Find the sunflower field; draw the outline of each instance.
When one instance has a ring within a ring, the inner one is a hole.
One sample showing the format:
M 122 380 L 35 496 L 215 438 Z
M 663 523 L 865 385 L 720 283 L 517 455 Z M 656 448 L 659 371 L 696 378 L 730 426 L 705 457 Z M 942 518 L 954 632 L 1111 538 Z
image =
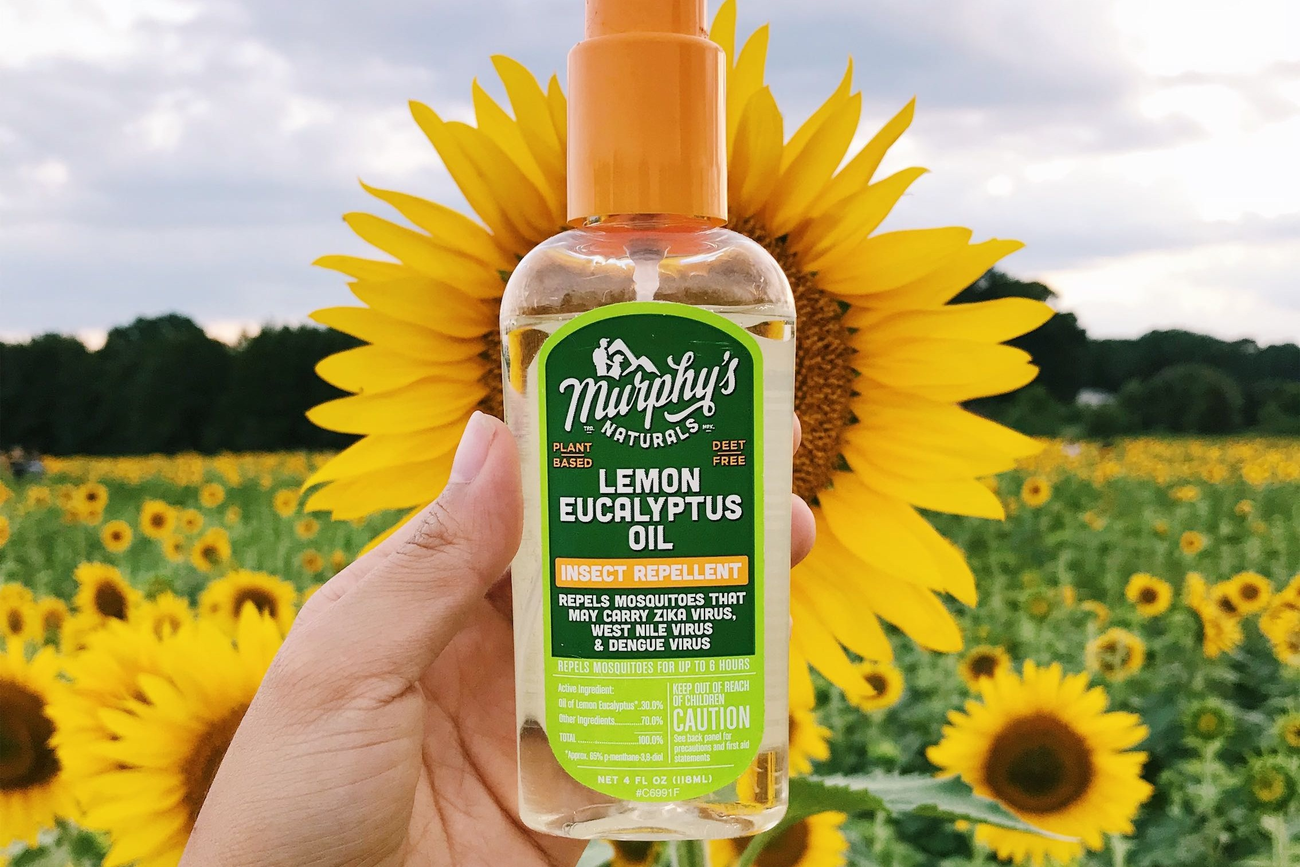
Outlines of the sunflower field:
M 1108 444 L 1050 442 L 1017 470 L 984 481 L 1008 509 L 1005 523 L 935 516 L 939 529 L 964 549 L 981 583 L 977 607 L 951 606 L 966 646 L 946 655 L 897 639 L 895 658 L 855 663 L 874 693 L 850 695 L 817 676 L 814 705 L 791 711 L 792 771 L 849 774 L 890 771 L 956 774 L 1034 824 L 1079 838 L 1073 842 L 913 816 L 891 820 L 819 813 L 790 828 L 757 859 L 765 867 L 1021 863 L 1294 865 L 1300 748 L 1300 442 L 1149 440 Z M 392 513 L 355 521 L 326 521 L 300 510 L 298 487 L 328 454 L 287 454 L 49 460 L 41 477 L 5 478 L 0 493 L 0 622 L 9 646 L 0 663 L 0 850 L 15 864 L 174 864 L 227 743 L 301 602 L 392 521 Z M 658 844 L 602 843 L 590 847 L 589 863 L 654 864 L 667 855 Z M 721 841 L 710 846 L 711 864 L 732 865 L 743 847 Z

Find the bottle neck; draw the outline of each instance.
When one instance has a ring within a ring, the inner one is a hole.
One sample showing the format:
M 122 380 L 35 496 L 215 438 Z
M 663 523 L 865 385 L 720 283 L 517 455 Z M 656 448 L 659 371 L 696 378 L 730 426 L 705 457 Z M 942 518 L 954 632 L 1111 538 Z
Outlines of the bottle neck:
M 583 223 L 584 228 L 611 231 L 663 232 L 698 232 L 721 226 L 721 221 L 706 217 L 677 215 L 673 214 L 616 214 L 612 215 L 588 217 Z

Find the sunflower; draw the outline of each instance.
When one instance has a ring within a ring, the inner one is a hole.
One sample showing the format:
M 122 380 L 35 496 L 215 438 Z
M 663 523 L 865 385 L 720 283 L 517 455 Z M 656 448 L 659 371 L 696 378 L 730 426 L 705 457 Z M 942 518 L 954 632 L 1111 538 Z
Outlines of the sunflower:
M 1291 768 L 1281 759 L 1274 757 L 1260 757 L 1249 762 L 1245 771 L 1244 787 L 1253 806 L 1261 813 L 1279 815 L 1285 813 L 1297 794 L 1297 781 Z
M 112 845 L 104 863 L 134 862 L 139 867 L 173 867 L 179 859 L 198 812 L 228 746 L 281 640 L 276 624 L 250 610 L 239 620 L 236 642 L 213 624 L 198 621 L 167 640 L 155 677 L 136 677 L 137 695 L 100 714 L 106 736 L 61 743 L 61 754 L 73 761 L 84 755 L 102 756 L 113 765 L 83 790 L 86 827 L 107 832 Z
M 113 520 L 104 525 L 100 533 L 101 541 L 106 550 L 112 553 L 122 553 L 130 547 L 132 540 L 132 529 L 124 520 Z
M 225 516 L 225 523 L 230 526 L 237 524 L 242 520 L 242 509 L 238 506 L 231 505 L 226 511 Z
M 268 617 L 286 633 L 293 622 L 297 593 L 292 584 L 268 573 L 245 570 L 234 570 L 224 577 L 209 584 L 200 595 L 199 610 L 205 618 L 211 618 L 230 632 L 234 633 L 243 609 L 247 606 Z
M 1048 480 L 1040 476 L 1031 476 L 1023 482 L 1020 494 L 1022 502 L 1030 508 L 1040 508 L 1051 500 L 1052 492 L 1052 486 Z
M 902 695 L 904 687 L 904 678 L 902 673 L 894 664 L 868 660 L 857 665 L 859 675 L 871 692 L 861 691 L 851 697 L 852 702 L 860 709 L 867 712 L 881 710 L 891 707 L 898 702 Z
M 316 575 L 324 568 L 325 562 L 323 556 L 317 551 L 313 549 L 305 549 L 300 556 L 300 564 L 305 572 L 310 575 Z
M 281 489 L 274 494 L 272 500 L 273 509 L 282 517 L 287 517 L 293 514 L 297 510 L 299 497 L 298 492 L 291 489 Z
M 1171 604 L 1173 595 L 1172 588 L 1168 582 L 1147 573 L 1136 573 L 1131 576 L 1125 588 L 1125 596 L 1133 604 L 1140 615 L 1145 618 L 1155 617 L 1167 611 Z
M 1135 714 L 1106 711 L 1107 695 L 1101 687 L 1088 688 L 1087 674 L 1064 676 L 1059 663 L 1042 669 L 1027 660 L 1022 677 L 1008 669 L 981 684 L 982 701 L 967 701 L 964 712 L 951 711 L 940 743 L 927 749 L 927 757 L 945 774 L 958 774 L 980 795 L 996 799 L 1026 821 L 1042 829 L 1081 840 L 1077 843 L 981 825 L 976 828 L 976 839 L 992 847 L 1000 858 L 1040 865 L 1049 857 L 1068 864 L 1087 848 L 1100 851 L 1106 834 L 1132 833 L 1134 815 L 1153 790 L 1140 776 L 1147 755 L 1130 750 L 1148 734 Z
M 3 548 L 9 541 L 11 534 L 11 527 L 10 522 L 7 516 L 0 515 L 0 548 Z
M 1198 572 L 1188 572 L 1185 576 L 1182 598 L 1185 604 L 1192 609 L 1198 609 L 1208 601 L 1208 585 L 1203 575 Z
M 769 842 L 754 862 L 755 867 L 841 867 L 847 863 L 848 842 L 840 829 L 847 817 L 842 813 L 826 811 L 795 822 Z M 711 867 L 732 867 L 749 845 L 751 837 L 708 841 L 708 862 Z
M 1289 666 L 1300 667 L 1300 610 L 1292 609 L 1284 609 L 1269 625 L 1268 637 L 1272 643 L 1274 654 L 1280 662 Z
M 0 823 L 6 845 L 16 839 L 35 846 L 40 830 L 54 826 L 56 817 L 76 818 L 74 799 L 51 741 L 57 730 L 49 715 L 49 704 L 58 699 L 66 688 L 59 680 L 59 661 L 52 648 L 42 648 L 28 662 L 21 643 L 11 641 L 0 655 Z
M 75 490 L 71 509 L 85 520 L 86 516 L 97 514 L 102 515 L 108 501 L 108 490 L 101 482 L 88 482 L 78 486 Z M 97 519 L 87 523 L 97 523 Z
M 830 757 L 829 740 L 831 730 L 820 724 L 814 708 L 791 706 L 789 714 L 789 767 L 791 775 L 798 775 L 812 773 L 813 761 L 822 761 Z
M 981 682 L 987 678 L 991 678 L 999 672 L 1008 669 L 1011 664 L 1011 657 L 1003 647 L 991 645 L 981 645 L 971 649 L 965 656 L 958 667 L 958 674 L 971 690 L 977 691 Z
M 228 535 L 224 529 L 218 528 L 211 528 L 202 535 L 194 544 L 190 552 L 190 561 L 195 568 L 202 572 L 210 572 L 213 568 L 226 562 L 230 557 L 232 551 Z
M 180 562 L 185 559 L 186 551 L 186 546 L 185 539 L 181 536 L 177 534 L 171 534 L 161 540 L 160 547 L 165 559 L 169 562 L 175 563 Z
M 1096 600 L 1085 600 L 1079 604 L 1079 609 L 1086 612 L 1091 615 L 1095 624 L 1099 627 L 1105 626 L 1109 622 L 1110 616 L 1110 608 L 1101 602 Z
M 1140 637 L 1129 631 L 1118 627 L 1112 627 L 1088 643 L 1085 650 L 1085 659 L 1088 670 L 1100 673 L 1108 679 L 1116 681 L 1124 680 L 1141 670 L 1145 661 L 1146 653 L 1146 645 Z
M 1168 521 L 1163 519 L 1158 519 L 1152 523 L 1153 532 L 1162 539 L 1168 535 L 1170 527 Z
M 1053 611 L 1053 598 L 1044 591 L 1035 591 L 1027 596 L 1024 602 L 1024 607 L 1027 613 L 1035 619 L 1040 620 L 1046 619 Z
M 108 624 L 117 623 L 117 620 L 105 620 L 95 613 L 72 613 L 64 620 L 59 633 L 59 649 L 66 656 L 74 655 L 85 649 L 90 636 L 97 633 Z
M 319 532 L 320 524 L 316 518 L 308 516 L 300 519 L 295 524 L 295 533 L 299 539 L 306 540 L 314 537 Z
M 187 508 L 179 512 L 177 519 L 177 524 L 181 532 L 188 535 L 192 535 L 197 533 L 204 527 L 204 516 L 197 510 Z
M 202 486 L 199 491 L 199 501 L 202 506 L 209 509 L 217 507 L 224 501 L 226 494 L 224 487 L 216 483 L 207 483 Z
M 1094 510 L 1088 510 L 1083 516 L 1084 523 L 1093 531 L 1099 531 L 1105 528 L 1109 520 Z
M 1267 608 L 1271 599 L 1273 591 L 1272 583 L 1264 576 L 1258 573 L 1246 571 L 1236 574 L 1229 581 L 1226 589 L 1237 611 L 1243 616 L 1254 614 Z
M 347 556 L 344 551 L 340 549 L 336 549 L 330 554 L 329 562 L 331 570 L 337 573 L 347 566 Z
M 1236 619 L 1243 616 L 1233 587 L 1230 581 L 1221 581 L 1210 587 L 1207 595 L 1206 604 L 1222 616 Z
M 664 850 L 664 844 L 659 841 L 628 841 L 613 840 L 608 842 L 614 852 L 609 862 L 609 867 L 652 867 L 657 864 Z
M 1172 499 L 1178 502 L 1187 503 L 1196 502 L 1200 497 L 1200 490 L 1196 487 L 1192 485 L 1182 485 L 1170 491 L 1170 495 Z
M 1179 540 L 1179 546 L 1180 550 L 1184 555 L 1193 556 L 1201 552 L 1204 548 L 1206 544 L 1206 539 L 1204 535 L 1199 532 L 1190 530 L 1182 533 Z
M 1240 620 L 1235 617 L 1224 615 L 1209 604 L 1202 604 L 1193 608 L 1201 620 L 1203 653 L 1206 658 L 1215 659 L 1223 653 L 1232 651 L 1243 642 L 1244 636 Z
M 917 508 L 1000 519 L 1004 507 L 978 479 L 1013 469 L 1017 459 L 1039 452 L 1039 443 L 962 409 L 964 400 L 1016 390 L 1037 374 L 1026 353 L 999 343 L 1034 329 L 1053 314 L 1045 304 L 1020 298 L 949 306 L 952 298 L 1021 244 L 1001 239 L 970 244 L 971 232 L 962 227 L 876 232 L 894 204 L 924 171 L 910 168 L 873 182 L 880 160 L 913 119 L 911 103 L 846 161 L 860 123 L 861 94 L 852 92 L 851 68 L 830 98 L 787 141 L 781 112 L 763 78 L 769 30 L 762 28 L 737 51 L 735 2 L 720 8 L 710 35 L 727 53 L 730 226 L 772 251 L 794 288 L 799 324 L 795 401 L 805 438 L 794 464 L 795 491 L 813 504 L 820 531 L 818 546 L 792 574 L 794 690 L 809 695 L 808 661 L 850 694 L 863 688 L 844 647 L 866 658 L 885 660 L 892 656 L 880 617 L 926 648 L 951 652 L 961 648 L 960 630 L 938 596 L 975 603 L 974 578 L 960 551 L 929 524 Z M 414 510 L 433 499 L 445 483 L 458 436 L 475 409 L 501 416 L 498 308 L 506 277 L 525 252 L 559 231 L 565 220 L 566 100 L 555 77 L 543 88 L 524 67 L 509 58 L 495 58 L 514 117 L 477 85 L 472 89 L 478 125 L 445 120 L 425 105 L 412 104 L 412 113 L 482 222 L 408 194 L 365 187 L 417 227 L 413 229 L 364 213 L 344 217 L 359 236 L 398 261 L 327 255 L 316 264 L 344 273 L 362 305 L 315 312 L 315 321 L 361 338 L 367 345 L 328 357 L 317 368 L 321 377 L 353 394 L 315 407 L 308 415 L 318 426 L 365 437 L 316 470 L 303 487 L 315 489 L 305 506 L 346 521 L 388 509 Z
M 0 506 L 9 501 L 13 496 L 13 492 L 2 482 L 0 482 Z
M 1238 501 L 1234 508 L 1234 513 L 1239 517 L 1250 517 L 1254 511 L 1254 503 L 1249 499 L 1243 499 Z
M 24 598 L 18 594 L 12 593 L 0 597 L 0 641 L 14 640 L 20 643 L 27 641 L 41 641 L 40 621 L 37 616 L 35 606 L 29 598 Z
M 1187 734 L 1193 739 L 1206 742 L 1216 741 L 1225 738 L 1231 734 L 1235 727 L 1234 721 L 1223 704 L 1215 699 L 1206 699 L 1190 706 L 1184 714 L 1184 727 Z
M 31 605 L 35 600 L 31 590 L 25 585 L 14 582 L 8 582 L 0 585 L 0 600 L 20 600 Z
M 42 639 L 59 635 L 65 622 L 69 616 L 69 610 L 67 605 L 63 600 L 56 597 L 44 597 L 37 602 L 35 608 L 35 616 Z
M 107 619 L 127 620 L 140 597 L 140 593 L 126 581 L 119 570 L 111 565 L 95 562 L 81 563 L 74 571 L 74 576 L 79 586 L 73 600 L 74 606 L 79 613 L 94 614 L 102 620 Z
M 1276 723 L 1275 727 L 1280 740 L 1286 748 L 1293 752 L 1300 753 L 1300 712 L 1291 712 L 1279 718 Z
M 164 591 L 141 605 L 133 617 L 140 625 L 142 629 L 150 630 L 160 639 L 173 635 L 193 620 L 193 614 L 188 601 L 169 591 Z
M 153 539 L 163 539 L 174 531 L 176 524 L 176 510 L 170 505 L 160 500 L 153 499 L 144 501 L 141 507 L 139 525 L 142 533 L 146 536 Z

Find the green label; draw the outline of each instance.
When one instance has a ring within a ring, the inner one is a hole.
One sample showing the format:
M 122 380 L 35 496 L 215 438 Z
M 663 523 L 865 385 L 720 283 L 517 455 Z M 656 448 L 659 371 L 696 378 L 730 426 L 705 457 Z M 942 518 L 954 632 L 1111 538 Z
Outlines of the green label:
M 735 782 L 756 756 L 764 726 L 762 504 L 762 359 L 757 343 L 747 332 L 713 312 L 665 302 L 630 302 L 589 311 L 564 325 L 541 348 L 538 367 L 541 410 L 546 718 L 550 744 L 568 774 L 592 789 L 628 801 L 670 801 L 694 798 Z

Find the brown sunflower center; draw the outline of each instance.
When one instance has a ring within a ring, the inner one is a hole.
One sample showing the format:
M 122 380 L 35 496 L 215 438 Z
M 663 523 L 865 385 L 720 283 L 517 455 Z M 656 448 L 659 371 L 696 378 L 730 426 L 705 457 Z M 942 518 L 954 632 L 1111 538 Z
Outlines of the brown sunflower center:
M 95 589 L 94 600 L 95 608 L 104 617 L 126 620 L 127 612 L 127 598 L 120 588 L 109 582 L 103 582 Z
M 0 682 L 0 792 L 24 790 L 46 783 L 59 773 L 60 767 L 57 757 L 49 742 L 55 728 L 46 715 L 43 701 L 39 696 L 12 682 Z
M 865 676 L 864 680 L 873 690 L 876 695 L 883 695 L 888 691 L 889 683 L 888 679 L 884 675 L 877 673 L 872 673 Z
M 1011 722 L 996 736 L 986 759 L 985 777 L 995 796 L 1017 810 L 1030 813 L 1049 813 L 1061 810 L 1077 802 L 1086 792 L 1093 778 L 1093 766 L 1088 746 L 1081 736 L 1063 720 L 1049 714 L 1036 714 Z
M 998 665 L 998 658 L 992 654 L 983 653 L 974 655 L 970 660 L 969 667 L 971 674 L 978 678 L 991 677 L 996 673 Z
M 220 553 L 215 545 L 204 543 L 199 546 L 198 551 L 198 556 L 210 565 L 216 565 L 220 560 Z M 176 547 L 179 548 L 179 542 Z
M 793 824 L 767 845 L 755 861 L 755 867 L 794 867 L 803 863 L 809 851 L 809 829 L 806 821 Z M 740 840 L 739 851 L 743 851 L 748 840 Z
M 182 623 L 176 615 L 169 613 L 158 615 L 154 623 L 154 631 L 159 640 L 174 634 L 180 630 Z
M 240 588 L 233 594 L 232 603 L 232 608 L 237 617 L 246 603 L 254 606 L 259 614 L 269 615 L 273 618 L 278 616 L 278 601 L 273 594 L 261 588 L 255 587 Z
M 183 765 L 183 778 L 187 784 L 181 799 L 188 813 L 190 828 L 194 824 L 227 750 L 247 709 L 247 704 L 233 710 L 226 716 L 211 723 L 200 737 L 196 738 L 193 748 Z
M 1138 602 L 1144 605 L 1150 605 L 1154 603 L 1158 600 L 1158 592 L 1152 587 L 1146 586 L 1141 588 L 1138 594 Z
M 1242 598 L 1248 601 L 1252 601 L 1258 598 L 1260 594 L 1259 588 L 1255 585 L 1250 583 L 1246 583 L 1241 586 L 1239 592 Z
M 1220 596 L 1217 600 L 1217 607 L 1224 613 L 1230 615 L 1234 615 L 1238 612 L 1235 603 L 1226 596 Z
M 25 618 L 22 611 L 17 608 L 11 608 L 7 614 L 6 622 L 7 630 L 10 635 L 19 635 L 24 631 L 25 625 Z
M 56 609 L 45 612 L 43 620 L 43 630 L 47 633 L 58 630 L 62 625 L 64 621 L 64 616 L 62 612 Z
M 87 503 L 92 505 L 98 502 L 100 498 L 100 496 L 98 492 L 92 489 L 86 492 L 84 498 Z
M 149 523 L 152 528 L 160 529 L 164 527 L 166 519 L 164 514 L 160 512 L 154 512 L 149 517 Z
M 849 332 L 843 321 L 844 309 L 839 302 L 817 287 L 814 274 L 803 269 L 795 252 L 789 249 L 784 238 L 773 238 L 759 222 L 752 217 L 734 221 L 729 227 L 760 244 L 777 260 L 790 283 L 795 298 L 798 332 L 796 349 L 795 406 L 802 428 L 802 444 L 794 459 L 794 491 L 802 497 L 810 500 L 827 487 L 840 462 L 842 434 L 853 421 L 851 409 L 855 375 L 849 363 L 853 352 Z

